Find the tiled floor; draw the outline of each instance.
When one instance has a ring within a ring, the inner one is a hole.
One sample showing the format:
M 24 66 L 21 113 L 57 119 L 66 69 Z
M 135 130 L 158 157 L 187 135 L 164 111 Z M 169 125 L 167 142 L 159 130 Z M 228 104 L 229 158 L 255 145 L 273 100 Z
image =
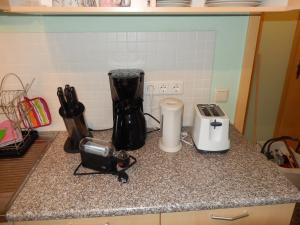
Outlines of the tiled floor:
M 5 213 L 14 195 L 20 187 L 35 164 L 42 156 L 45 152 L 48 146 L 53 138 L 55 134 L 53 133 L 47 133 L 40 136 L 24 156 L 19 158 L 0 158 L 0 222 L 5 221 Z

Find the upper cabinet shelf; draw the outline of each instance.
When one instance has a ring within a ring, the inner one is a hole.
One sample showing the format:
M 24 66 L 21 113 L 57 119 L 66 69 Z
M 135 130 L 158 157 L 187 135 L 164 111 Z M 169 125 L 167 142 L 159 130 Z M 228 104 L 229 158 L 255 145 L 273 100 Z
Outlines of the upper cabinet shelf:
M 300 0 L 264 0 L 262 5 L 255 7 L 208 7 L 204 5 L 205 0 L 200 0 L 200 4 L 194 5 L 192 3 L 191 7 L 156 7 L 156 0 L 151 0 L 147 6 L 146 0 L 131 0 L 131 7 L 73 7 L 45 6 L 35 5 L 31 3 L 26 6 L 26 0 L 24 4 L 16 4 L 17 0 L 0 0 L 0 10 L 9 13 L 26 14 L 49 15 L 190 15 L 213 14 L 254 14 L 264 12 L 275 12 L 295 10 L 300 9 Z

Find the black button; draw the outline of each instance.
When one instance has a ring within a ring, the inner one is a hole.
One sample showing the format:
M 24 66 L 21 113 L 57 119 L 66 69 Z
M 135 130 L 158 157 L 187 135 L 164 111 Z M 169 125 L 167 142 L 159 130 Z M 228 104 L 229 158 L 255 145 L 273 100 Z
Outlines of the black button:
M 221 122 L 217 122 L 215 119 L 214 121 L 209 124 L 214 127 L 214 129 L 219 126 L 222 126 L 222 123 Z

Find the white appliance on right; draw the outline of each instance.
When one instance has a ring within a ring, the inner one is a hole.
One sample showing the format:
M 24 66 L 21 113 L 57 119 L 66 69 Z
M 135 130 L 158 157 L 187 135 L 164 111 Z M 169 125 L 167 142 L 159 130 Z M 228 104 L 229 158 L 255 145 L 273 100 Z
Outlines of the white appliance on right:
M 230 149 L 229 130 L 229 118 L 222 110 L 218 105 L 214 104 L 197 104 L 194 109 L 194 121 L 193 125 L 192 134 L 193 141 L 197 149 L 202 152 L 225 152 Z

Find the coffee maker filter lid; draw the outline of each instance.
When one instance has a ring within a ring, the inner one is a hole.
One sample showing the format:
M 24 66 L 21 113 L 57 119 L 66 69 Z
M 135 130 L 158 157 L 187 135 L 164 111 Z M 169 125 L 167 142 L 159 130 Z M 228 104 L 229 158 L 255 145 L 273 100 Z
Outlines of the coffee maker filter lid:
M 145 73 L 144 72 L 144 71 L 140 69 L 115 69 L 117 70 L 112 70 L 109 72 L 109 76 L 113 77 L 111 78 L 123 79 L 134 78 L 142 76 L 140 75 Z

